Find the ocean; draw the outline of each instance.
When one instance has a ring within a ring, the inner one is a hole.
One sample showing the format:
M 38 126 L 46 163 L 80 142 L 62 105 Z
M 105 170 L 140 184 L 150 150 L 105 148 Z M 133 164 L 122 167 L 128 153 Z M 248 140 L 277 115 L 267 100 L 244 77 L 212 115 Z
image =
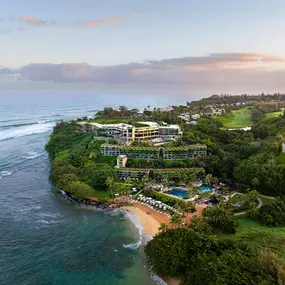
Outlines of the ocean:
M 52 186 L 49 181 L 49 172 L 50 168 L 48 156 L 44 149 L 54 126 L 58 120 L 67 120 L 85 116 L 93 116 L 96 111 L 106 106 L 116 107 L 123 104 L 142 109 L 147 106 L 167 106 L 176 100 L 162 96 L 139 96 L 107 94 L 91 94 L 46 92 L 34 91 L 29 93 L 16 91 L 5 92 L 1 90 L 0 95 L 0 227 L 0 285 L 32 285 L 36 284 L 45 285 L 60 285 L 64 284 L 75 285 L 134 285 L 157 284 L 145 264 L 143 245 L 146 241 L 147 237 L 142 234 L 142 229 L 136 217 L 132 216 L 128 218 L 122 211 L 116 210 L 109 212 L 85 208 L 71 204 L 52 191 Z

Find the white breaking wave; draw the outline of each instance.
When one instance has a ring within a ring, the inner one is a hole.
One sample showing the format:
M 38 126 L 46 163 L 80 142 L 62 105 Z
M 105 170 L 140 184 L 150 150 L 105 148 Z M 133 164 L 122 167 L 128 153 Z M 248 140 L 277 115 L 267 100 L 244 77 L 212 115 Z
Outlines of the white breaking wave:
M 154 281 L 159 285 L 167 285 L 167 283 L 161 278 L 157 275 L 152 273 L 151 276 Z
M 143 230 L 144 229 L 138 217 L 130 212 L 128 211 L 124 211 L 124 213 L 129 220 L 133 223 L 138 230 L 140 237 L 139 241 L 138 242 L 125 245 L 123 245 L 125 248 L 136 249 L 142 244 Z M 167 283 L 161 278 L 157 275 L 155 273 L 151 272 L 151 277 L 156 284 L 161 285 L 167 285 Z M 144 242 L 146 242 L 146 243 L 152 239 L 154 237 L 144 234 L 145 238 Z
M 6 171 L 1 171 L 0 174 L 0 179 L 3 177 L 12 175 L 13 173 L 14 172 Z
M 38 153 L 34 151 L 30 151 L 32 152 L 29 152 L 25 155 L 22 157 L 25 159 L 29 159 L 27 160 L 34 159 L 41 156 L 45 154 L 46 153 Z
M 44 124 L 52 121 L 48 120 L 41 120 L 43 121 L 38 121 L 37 124 Z
M 44 133 L 49 131 L 54 127 L 55 123 L 47 123 L 45 124 L 38 124 L 27 126 L 23 128 L 18 128 L 15 130 L 9 130 L 0 132 L 0 141 L 17 138 L 30 135 Z
M 128 219 L 134 224 L 138 231 L 139 235 L 139 241 L 137 242 L 132 243 L 125 245 L 123 245 L 123 247 L 132 249 L 136 249 L 142 244 L 142 240 L 143 230 L 144 229 L 138 217 L 130 212 L 128 211 L 126 211 L 124 212 Z
M 43 220 L 38 220 L 37 223 L 46 224 L 53 224 L 60 223 L 60 220 L 49 220 L 51 221 Z

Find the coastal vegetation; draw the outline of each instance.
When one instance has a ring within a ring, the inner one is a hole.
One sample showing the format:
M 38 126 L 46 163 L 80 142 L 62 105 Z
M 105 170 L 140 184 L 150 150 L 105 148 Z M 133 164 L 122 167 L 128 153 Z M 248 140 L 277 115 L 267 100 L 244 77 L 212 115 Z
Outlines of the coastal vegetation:
M 284 269 L 285 271 L 285 262 L 271 252 L 259 250 L 257 246 L 248 242 L 244 242 L 240 240 L 235 241 L 229 238 L 220 237 L 209 233 L 193 231 L 193 229 L 179 228 L 177 229 L 169 229 L 161 232 L 152 240 L 145 247 L 148 263 L 156 273 L 165 276 L 180 278 L 182 285 L 209 284 L 242 284 L 246 285 L 251 284 L 284 284 L 285 280 Z
M 158 274 L 169 277 L 179 278 L 182 285 L 197 284 L 285 284 L 285 252 L 281 245 L 285 243 L 285 158 L 282 148 L 285 138 L 284 96 L 280 94 L 268 95 L 263 94 L 259 96 L 216 96 L 189 103 L 185 106 L 174 106 L 168 111 L 146 108 L 142 114 L 137 110 L 129 110 L 122 105 L 118 111 L 107 107 L 92 121 L 102 122 L 122 122 L 134 124 L 146 120 L 180 125 L 184 136 L 168 145 L 169 149 L 173 147 L 188 147 L 193 144 L 207 145 L 207 156 L 197 156 L 186 159 L 154 159 L 150 157 L 128 158 L 126 167 L 119 169 L 115 168 L 117 161 L 116 156 L 102 156 L 100 150 L 102 144 L 113 139 L 95 140 L 90 133 L 76 131 L 76 121 L 60 122 L 55 126 L 53 133 L 46 147 L 51 160 L 51 179 L 56 187 L 65 191 L 72 197 L 80 200 L 93 199 L 102 203 L 110 203 L 117 194 L 131 194 L 134 187 L 144 196 L 174 208 L 174 211 L 163 211 L 170 216 L 170 225 L 162 224 L 159 233 L 147 244 L 145 249 L 149 266 Z M 181 112 L 205 114 L 217 107 L 224 110 L 220 116 L 208 115 L 197 117 L 196 124 L 188 124 L 179 117 Z M 203 217 L 193 217 L 188 225 L 182 226 L 184 215 L 197 213 L 194 200 L 188 200 L 196 196 L 204 203 L 211 204 L 203 212 Z M 176 198 L 160 192 L 160 188 L 168 188 L 170 183 L 184 185 L 187 190 L 184 199 Z M 150 142 L 133 142 L 132 148 L 139 149 L 143 153 L 148 149 L 156 149 Z M 209 192 L 199 192 L 196 186 L 203 184 L 217 189 L 214 195 Z M 129 178 L 123 175 L 118 178 L 118 172 L 137 172 L 140 174 Z M 236 129 L 249 126 L 253 127 L 247 131 Z M 154 208 L 159 211 L 159 207 Z

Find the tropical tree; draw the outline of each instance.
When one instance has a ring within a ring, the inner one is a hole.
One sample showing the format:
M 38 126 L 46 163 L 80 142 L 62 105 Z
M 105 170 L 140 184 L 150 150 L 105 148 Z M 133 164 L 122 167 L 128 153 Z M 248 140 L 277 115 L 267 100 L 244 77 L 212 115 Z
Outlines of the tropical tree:
M 112 176 L 108 176 L 110 177 L 107 177 L 106 182 L 106 186 L 107 184 L 108 189 L 111 193 L 112 197 L 114 197 L 114 183 L 115 185 L 114 180 L 114 178 Z
M 218 185 L 219 184 L 219 180 L 218 177 L 215 176 L 215 178 L 214 176 L 212 182 L 213 180 L 213 184 Z
M 181 226 L 182 224 L 182 219 L 181 215 L 177 214 L 175 214 L 171 216 L 170 223 L 175 227 Z
M 213 179 L 212 174 L 207 174 L 204 180 L 204 184 L 210 186 L 211 186 L 212 181 Z
M 207 222 L 214 228 L 223 230 L 224 232 L 231 233 L 235 233 L 236 231 L 237 224 L 236 223 L 233 219 L 234 216 L 232 211 L 229 206 L 228 206 L 224 204 L 219 204 L 218 206 L 212 207 L 207 211 Z
M 193 216 L 191 219 L 190 224 L 188 226 L 189 228 L 194 230 L 196 232 L 204 234 L 212 234 L 212 229 L 210 225 L 204 220 L 206 219 L 197 216 Z
M 249 214 L 250 219 L 254 220 L 257 219 L 257 218 L 259 214 L 259 210 L 256 203 L 251 201 L 250 201 L 248 206 L 249 206 L 248 214 Z
M 260 184 L 259 179 L 255 177 L 255 178 L 252 179 L 251 183 L 254 188 L 255 190 L 256 188 L 259 184 Z
M 165 223 L 161 223 L 159 229 L 160 232 L 163 232 L 167 230 L 168 229 L 168 225 Z
M 169 182 L 168 179 L 167 175 L 166 177 L 165 175 L 162 179 L 162 183 L 164 187 L 167 187 Z
M 94 193 L 93 189 L 88 185 L 82 182 L 78 181 L 74 181 L 66 187 L 67 192 L 71 194 L 75 197 L 80 198 L 87 198 L 93 195 Z

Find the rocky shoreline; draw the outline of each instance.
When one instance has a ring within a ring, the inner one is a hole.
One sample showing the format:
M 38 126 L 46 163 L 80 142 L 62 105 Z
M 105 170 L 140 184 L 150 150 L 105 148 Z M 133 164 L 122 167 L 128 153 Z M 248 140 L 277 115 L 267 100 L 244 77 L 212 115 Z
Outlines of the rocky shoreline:
M 54 191 L 62 197 L 70 202 L 70 203 L 80 205 L 86 207 L 90 207 L 103 210 L 110 210 L 120 208 L 123 206 L 119 204 L 111 204 L 93 200 L 89 199 L 76 199 L 70 196 L 69 193 L 68 193 L 61 189 L 54 187 Z

